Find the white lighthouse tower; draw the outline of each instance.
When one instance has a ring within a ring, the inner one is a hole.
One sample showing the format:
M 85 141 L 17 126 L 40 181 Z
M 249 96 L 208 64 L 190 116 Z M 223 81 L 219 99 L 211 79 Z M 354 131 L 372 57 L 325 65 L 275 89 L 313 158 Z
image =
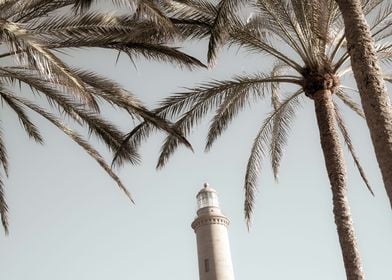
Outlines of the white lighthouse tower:
M 201 191 L 197 195 L 198 208 L 197 213 L 197 218 L 193 221 L 192 226 L 196 234 L 197 240 L 198 259 L 199 269 L 199 280 L 234 280 L 234 275 L 231 257 L 229 241 L 227 229 L 229 222 L 228 218 L 223 215 L 219 206 L 217 192 L 206 183 Z

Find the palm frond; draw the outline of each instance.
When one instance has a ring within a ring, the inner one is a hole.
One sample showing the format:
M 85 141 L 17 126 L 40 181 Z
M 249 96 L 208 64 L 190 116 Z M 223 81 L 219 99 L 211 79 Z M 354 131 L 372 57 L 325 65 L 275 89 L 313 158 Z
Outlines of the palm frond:
M 2 178 L 0 176 L 0 214 L 3 227 L 6 235 L 9 233 L 8 213 L 8 206 L 5 199 L 4 186 Z
M 159 1 L 149 0 L 139 0 L 136 9 L 134 16 L 138 19 L 147 19 L 153 22 L 167 30 L 175 30 L 172 28 L 174 28 L 173 24 L 167 16 L 163 13 L 162 8 L 162 4 L 159 3 Z M 130 1 L 134 1 L 136 0 L 132 0 Z
M 5 18 L 12 20 L 14 22 L 25 23 L 44 18 L 50 15 L 55 14 L 61 9 L 68 6 L 68 7 L 74 4 L 75 0 L 31 0 L 27 1 L 16 1 L 16 5 L 6 10 L 7 14 L 8 14 Z
M 95 2 L 100 2 L 97 0 L 73 0 L 74 4 L 73 5 L 73 9 L 77 12 L 83 13 L 89 10 Z M 133 10 L 137 7 L 138 3 L 144 1 L 142 0 L 111 0 L 112 3 L 119 6 L 123 6 L 131 8 Z
M 392 15 L 392 4 L 388 4 L 384 9 L 379 9 L 379 13 L 375 18 L 373 23 L 371 24 L 370 28 L 373 33 L 372 36 L 375 39 L 376 43 L 379 42 L 392 35 L 391 29 L 392 23 L 390 20 L 386 20 Z M 366 2 L 368 9 L 363 11 L 366 16 L 368 14 L 381 4 L 384 2 L 381 0 L 377 0 L 375 1 L 370 1 Z M 348 50 L 346 50 L 341 56 L 339 60 L 335 64 L 335 72 L 341 66 L 349 60 Z M 336 53 L 338 49 L 342 47 L 344 39 L 342 38 L 340 44 L 335 47 L 334 53 Z M 384 54 L 380 50 L 380 56 L 384 59 L 388 60 L 389 59 L 388 55 Z
M 233 29 L 231 36 L 230 43 L 245 47 L 249 50 L 258 53 L 264 53 L 270 55 L 286 64 L 290 66 L 299 73 L 303 67 L 297 62 L 280 51 L 274 46 L 264 38 L 262 38 L 253 32 L 248 31 L 250 30 L 243 29 L 243 25 L 237 24 Z
M 49 48 L 85 47 L 83 46 L 94 47 L 105 47 L 109 48 L 112 46 L 125 45 L 131 42 L 140 43 L 146 42 L 160 44 L 173 43 L 176 38 L 180 37 L 175 30 L 169 29 L 150 21 L 138 19 L 128 15 L 121 15 L 99 12 L 91 12 L 80 15 L 74 16 L 66 14 L 62 14 L 50 17 L 46 19 L 31 23 L 27 26 L 30 33 L 41 40 Z
M 139 100 L 129 92 L 125 91 L 118 85 L 112 81 L 101 76 L 95 73 L 79 70 L 75 70 L 83 81 L 89 86 L 93 88 L 97 97 L 101 97 L 107 102 L 127 110 L 127 111 L 132 117 L 144 119 L 143 127 L 146 127 L 148 131 L 158 129 L 166 132 L 190 149 L 193 150 L 191 145 L 184 136 L 181 131 L 177 130 L 169 121 L 165 120 L 165 114 L 157 112 L 151 112 L 145 108 Z M 136 140 L 131 138 L 135 135 L 132 131 L 124 138 L 120 140 L 121 144 L 116 148 L 116 152 L 113 160 L 112 165 L 121 163 L 121 153 L 131 150 L 135 150 L 140 143 L 147 135 L 144 135 Z M 139 130 L 139 126 L 137 126 L 137 130 Z
M 197 59 L 180 51 L 176 48 L 163 45 L 156 44 L 152 44 L 145 42 L 135 43 L 137 42 L 130 42 L 125 44 L 114 45 L 113 48 L 122 51 L 128 55 L 132 59 L 136 56 L 142 56 L 147 59 L 151 59 L 157 61 L 167 62 L 174 63 L 180 66 L 185 67 L 192 69 L 196 67 L 207 67 Z
M 373 21 L 369 24 L 374 38 L 376 38 L 376 40 L 381 40 L 391 35 L 390 27 L 392 26 L 392 21 L 387 19 L 390 18 L 392 14 L 392 3 L 390 3 L 380 9 L 379 8 L 378 14 L 374 17 Z
M 157 130 L 157 127 L 150 123 L 145 121 L 138 125 L 132 130 L 127 134 L 123 140 L 123 144 L 113 158 L 112 165 L 117 164 L 118 159 L 118 155 L 125 146 L 126 143 L 129 143 L 133 146 L 137 147 L 145 140 L 149 137 L 151 133 Z M 184 107 L 190 106 L 192 102 L 189 100 L 193 98 L 189 98 L 186 94 L 182 94 L 175 97 L 171 97 L 166 100 L 162 101 L 162 107 L 155 109 L 152 113 L 161 118 L 166 118 L 170 115 L 175 116 L 180 113 Z M 186 136 L 186 134 L 179 130 L 175 125 L 172 129 L 173 129 L 182 135 Z M 176 141 L 177 145 L 179 144 L 178 138 Z M 198 95 L 197 93 L 193 95 Z
M 88 10 L 92 6 L 95 1 L 96 0 L 75 0 L 74 9 L 78 12 L 84 12 Z
M 331 62 L 333 62 L 334 61 L 336 56 L 338 53 L 346 43 L 344 29 L 337 29 L 335 34 L 335 38 L 332 41 L 329 48 L 330 49 L 330 53 L 329 57 Z
M 121 146 L 124 135 L 119 129 L 93 112 L 86 110 L 83 105 L 72 100 L 67 96 L 59 92 L 57 88 L 53 86 L 51 82 L 30 73 L 10 68 L 0 68 L 0 77 L 8 76 L 18 80 L 28 85 L 31 89 L 39 94 L 43 94 L 47 98 L 49 103 L 57 108 L 60 113 L 64 113 L 71 118 L 81 124 L 84 125 L 108 147 L 113 152 L 118 150 Z M 135 148 L 129 145 L 125 145 L 125 148 L 119 156 L 122 161 L 127 161 L 133 164 L 138 163 L 140 158 Z M 96 93 L 98 97 L 100 92 L 97 89 Z M 120 107 L 125 107 L 125 104 L 119 104 Z M 11 102 L 13 100 L 8 98 Z M 109 87 L 110 83 L 106 86 Z
M 314 63 L 313 53 L 309 49 L 310 42 L 306 40 L 310 39 L 313 34 L 309 32 L 305 33 L 310 28 L 301 29 L 298 22 L 300 19 L 294 16 L 291 10 L 295 10 L 284 0 L 273 0 L 265 1 L 257 0 L 256 5 L 260 11 L 262 16 L 270 20 L 270 27 L 274 23 L 278 28 L 274 28 L 274 33 L 279 36 L 282 40 L 300 56 L 302 60 L 310 64 Z M 303 9 L 300 13 L 305 16 Z
M 6 176 L 8 177 L 8 160 L 6 148 L 3 138 L 3 133 L 1 128 L 0 130 L 0 164 L 2 167 Z
M 383 79 L 388 82 L 391 83 L 392 83 L 392 74 L 388 74 L 384 75 L 384 78 Z
M 25 99 L 19 97 L 8 95 L 8 98 L 14 99 L 15 101 L 20 103 L 34 111 L 46 119 L 53 124 L 68 136 L 88 153 L 104 170 L 117 184 L 121 190 L 125 193 L 128 198 L 133 202 L 133 198 L 127 189 L 123 184 L 120 179 L 113 171 L 110 167 L 105 161 L 102 157 L 97 150 L 96 150 L 85 140 L 77 133 L 68 127 L 52 114 L 43 109 L 31 102 Z
M 160 103 L 162 106 L 152 111 L 152 113 L 161 118 L 175 117 L 182 111 L 191 106 L 194 99 L 200 98 L 201 94 L 197 92 L 192 92 L 193 97 L 192 97 L 185 93 L 180 94 L 170 97 Z M 133 146 L 137 147 L 145 140 L 149 137 L 151 133 L 157 130 L 157 127 L 150 123 L 145 121 L 138 125 L 132 130 L 127 134 L 122 143 L 130 142 Z M 117 154 L 113 160 L 113 164 L 116 163 Z
M 27 67 L 2 67 L 0 70 L 0 78 L 4 84 L 8 84 L 11 86 L 15 86 L 15 83 L 19 83 L 19 85 L 25 84 L 30 87 L 32 91 L 44 94 L 48 100 L 49 104 L 57 108 L 60 112 L 68 114 L 72 118 L 77 122 L 81 121 L 75 112 L 73 104 L 62 103 L 58 101 L 62 100 L 61 96 L 63 96 L 62 91 L 66 91 L 69 89 L 67 87 L 60 84 L 54 84 L 49 80 L 43 77 L 38 73 L 37 74 L 34 70 Z M 70 102 L 77 104 L 78 107 L 82 105 L 79 103 L 75 103 L 76 101 L 72 100 L 67 95 L 66 99 Z
M 138 99 L 130 93 L 125 91 L 117 84 L 94 73 L 88 72 L 78 71 L 82 80 L 90 86 L 95 89 L 96 95 L 103 98 L 110 103 L 126 109 L 129 114 L 133 117 L 142 118 L 147 123 L 158 129 L 166 132 L 178 140 L 179 143 L 183 144 L 188 148 L 192 150 L 192 146 L 180 131 L 173 127 L 172 124 L 163 117 L 146 109 Z M 122 140 L 120 145 L 117 149 L 115 158 L 119 160 L 119 151 L 123 152 L 138 145 L 125 144 L 129 142 Z
M 273 123 L 271 133 L 271 141 L 269 147 L 272 168 L 275 180 L 277 181 L 278 179 L 279 168 L 283 154 L 283 149 L 287 144 L 288 134 L 292 126 L 292 122 L 295 117 L 296 110 L 299 105 L 295 98 L 295 102 L 292 101 L 287 105 L 280 109 L 281 105 L 279 100 L 278 106 L 273 110 L 278 110 L 278 112 L 274 117 L 272 121 Z M 295 96 L 299 95 L 303 93 L 303 89 L 299 89 L 294 95 Z
M 335 93 L 338 98 L 346 105 L 358 115 L 363 118 L 365 118 L 363 111 L 360 105 L 356 103 L 353 99 L 351 99 L 349 95 L 348 95 L 344 92 L 343 88 L 339 88 Z
M 271 97 L 271 104 L 275 110 L 280 104 L 280 92 L 279 94 L 280 88 L 280 81 L 275 81 L 277 82 L 272 82 L 270 83 Z M 283 76 L 284 73 L 288 68 L 289 67 L 280 61 L 276 61 L 273 66 L 270 76 L 274 78 L 275 77 Z
M 261 74 L 251 77 L 237 77 L 232 80 L 226 81 L 215 81 L 193 89 L 186 93 L 181 93 L 165 99 L 161 104 L 160 109 L 165 111 L 165 115 L 169 117 L 174 117 L 188 107 L 191 108 L 175 123 L 175 127 L 186 136 L 194 126 L 198 124 L 203 117 L 211 110 L 224 103 L 224 100 L 233 96 L 240 92 L 245 92 L 252 93 L 256 97 L 262 97 L 265 84 L 278 81 L 283 82 L 298 84 L 299 80 L 292 77 L 277 77 L 271 78 Z M 178 142 L 169 135 L 165 140 L 163 144 L 157 166 L 159 168 L 163 167 L 167 162 L 169 158 L 178 146 Z M 223 126 L 222 127 L 211 134 L 210 142 L 218 136 Z M 220 126 L 221 119 L 218 114 L 216 125 Z M 225 112 L 224 106 L 221 112 Z M 212 136 L 214 133 L 215 137 Z
M 245 197 L 244 208 L 245 220 L 249 230 L 249 228 L 251 225 L 251 220 L 253 212 L 255 201 L 255 195 L 257 191 L 257 181 L 261 171 L 261 163 L 267 152 L 268 144 L 271 139 L 271 134 L 273 127 L 273 123 L 274 119 L 281 110 L 285 109 L 285 107 L 296 106 L 299 96 L 303 92 L 299 91 L 288 98 L 282 101 L 280 107 L 275 110 L 273 110 L 265 120 L 254 141 L 252 147 L 246 170 L 244 190 L 245 192 Z
M 34 0 L 24 1 L 12 0 L 8 0 L 1 3 L 0 10 L 1 18 L 11 20 L 15 22 L 25 22 L 34 18 L 39 15 L 45 15 L 54 10 L 61 8 L 61 2 L 67 2 L 63 1 Z M 42 10 L 45 10 L 46 13 L 42 13 Z
M 176 27 L 181 36 L 182 39 L 204 39 L 211 35 L 211 24 L 208 23 L 204 21 L 181 19 L 171 18 L 171 20 Z
M 139 114 L 145 121 L 150 123 L 156 127 L 164 131 L 168 132 L 170 136 L 169 137 L 176 139 L 177 144 L 178 143 L 183 144 L 192 151 L 193 151 L 192 145 L 191 145 L 185 137 L 185 135 L 182 130 L 177 128 L 175 125 L 173 126 L 169 122 L 162 118 L 143 108 L 136 108 L 138 109 L 134 109 L 138 115 Z
M 362 9 L 364 14 L 367 15 L 368 15 L 381 4 L 383 3 L 383 0 L 361 0 L 362 4 Z
M 190 132 L 191 128 L 199 123 L 202 118 L 206 115 L 208 111 L 208 107 L 204 105 L 204 106 L 198 103 L 181 118 L 174 124 L 174 128 L 179 131 L 185 136 Z M 176 137 L 169 135 L 164 141 L 164 143 L 161 148 L 160 154 L 157 165 L 157 168 L 162 168 L 168 161 L 170 157 L 174 152 L 180 143 Z
M 173 33 L 147 21 L 140 21 L 128 16 L 118 16 L 94 12 L 75 17 L 65 16 L 55 16 L 30 26 L 29 33 L 30 42 L 33 35 L 45 43 L 45 48 L 39 47 L 47 54 L 53 56 L 46 48 L 55 49 L 66 48 L 96 47 L 113 49 L 123 51 L 132 59 L 136 56 L 143 56 L 148 59 L 154 59 L 176 63 L 181 66 L 185 66 L 189 68 L 198 67 L 205 67 L 200 61 L 178 50 L 177 48 L 166 46 L 165 43 L 173 40 Z M 21 46 L 17 45 L 17 48 L 10 53 L 1 54 L 0 58 L 13 54 L 21 56 L 30 50 L 29 46 Z M 41 46 L 36 41 L 34 46 Z
M 235 13 L 239 6 L 243 1 L 239 0 L 221 0 L 218 5 L 217 9 L 217 13 L 211 28 L 211 33 L 208 46 L 207 61 L 211 69 L 216 62 L 217 56 L 220 49 L 224 44 L 229 37 L 229 31 L 232 24 L 236 21 L 236 17 Z
M 191 39 L 200 39 L 207 38 L 211 34 L 211 30 L 217 13 L 217 7 L 211 3 L 203 0 L 183 0 L 179 1 L 171 1 L 165 4 L 165 12 L 169 15 L 170 19 L 184 39 L 188 38 Z
M 392 42 L 387 42 L 383 44 L 375 44 L 375 48 L 376 50 L 377 56 L 380 62 L 387 64 L 392 64 Z
M 304 36 L 302 45 L 308 49 L 306 53 L 316 55 L 320 60 L 325 53 L 327 43 L 331 40 L 331 34 L 330 36 L 331 26 L 335 20 L 338 9 L 337 4 L 333 1 L 304 1 L 296 0 L 291 2 L 295 16 L 296 21 L 301 28 L 300 31 L 304 32 Z M 301 34 L 298 30 L 297 34 Z
M 363 168 L 361 165 L 357 155 L 356 154 L 355 150 L 353 145 L 347 128 L 344 122 L 340 112 L 339 109 L 335 103 L 335 118 L 337 122 L 340 131 L 348 148 L 351 155 L 360 174 L 360 175 L 369 191 L 374 197 L 374 193 L 367 178 Z
M 3 179 L 1 175 L 0 176 L 0 213 L 2 224 L 6 234 L 8 234 L 9 231 L 8 226 L 9 228 L 8 217 L 8 207 L 5 198 Z M 0 131 L 0 164 L 2 165 L 5 175 L 8 176 L 8 161 L 7 156 L 6 147 L 3 140 L 3 134 L 1 128 Z
M 68 87 L 73 89 L 72 93 L 73 93 L 87 104 L 88 104 L 93 108 L 97 108 L 97 105 L 91 93 L 86 90 L 80 80 L 75 74 L 71 72 L 68 66 L 53 54 L 44 46 L 34 38 L 27 33 L 29 32 L 16 24 L 11 22 L 3 21 L 2 28 L 3 37 L 22 64 L 26 62 L 40 72 L 44 76 L 49 77 L 52 82 L 56 83 L 60 80 L 67 81 Z
M 277 82 L 300 85 L 301 81 L 298 77 L 290 76 L 281 76 L 272 78 L 262 73 L 250 75 L 237 76 L 230 80 L 222 81 L 216 81 L 218 80 L 203 84 L 186 92 L 175 94 L 163 100 L 160 104 L 160 112 L 164 111 L 166 117 L 175 117 L 182 112 L 190 108 L 194 105 L 200 102 L 200 105 L 211 107 L 221 104 L 226 96 L 235 94 L 236 92 L 247 91 L 252 91 L 254 95 L 263 94 L 264 84 L 268 84 L 273 82 Z
M 243 109 L 246 104 L 251 104 L 249 99 L 253 96 L 255 102 L 265 97 L 265 92 L 269 89 L 268 85 L 272 86 L 278 82 L 282 83 L 287 77 L 283 76 L 273 75 L 269 77 L 262 74 L 259 74 L 256 79 L 258 81 L 254 84 L 252 84 L 252 77 L 246 78 L 239 78 L 237 81 L 244 84 L 238 86 L 235 91 L 227 94 L 221 102 L 221 103 L 218 107 L 217 111 L 213 118 L 209 128 L 205 150 L 209 151 L 215 141 L 224 131 L 235 116 Z
M 18 3 L 20 6 L 20 1 L 16 0 L 9 0 L 7 1 L 1 1 L 0 4 L 0 12 L 1 18 L 7 18 L 9 17 L 11 13 L 10 12 L 14 10 L 14 8 Z
M 163 7 L 165 12 L 171 17 L 179 19 L 205 20 L 206 18 L 212 24 L 218 12 L 218 7 L 209 1 L 205 0 L 171 0 L 173 1 L 166 2 Z
M 130 108 L 139 107 L 143 106 L 142 102 L 133 94 L 131 92 L 124 89 L 118 84 L 112 80 L 104 76 L 94 72 L 85 70 L 78 68 L 71 69 L 75 72 L 86 85 L 88 87 L 93 91 L 95 96 L 102 99 L 106 102 L 114 106 L 118 106 L 118 108 Z
M 38 143 L 43 144 L 43 139 L 37 127 L 31 122 L 24 109 L 18 103 L 14 102 L 15 101 L 7 96 L 13 95 L 11 93 L 3 94 L 4 91 L 7 91 L 3 88 L 0 88 L 0 95 L 1 99 L 7 103 L 8 105 L 17 115 L 28 136 L 35 140 Z
M 140 21 L 135 19 L 131 16 L 99 12 L 90 12 L 84 14 L 75 16 L 75 15 L 62 14 L 44 19 L 37 22 L 32 22 L 27 25 L 31 34 L 41 35 L 46 37 L 46 38 L 54 36 L 63 40 L 70 39 L 81 38 L 88 35 L 89 37 L 101 34 L 110 37 L 113 33 L 120 34 L 124 37 L 131 37 L 135 38 L 135 33 L 140 35 L 140 29 L 144 32 L 150 29 L 158 30 L 157 25 L 144 21 Z
M 5 0 L 0 2 L 0 34 L 4 46 L 0 58 L 4 58 L 3 65 L 0 69 L 0 99 L 15 112 L 26 132 L 38 142 L 42 142 L 42 138 L 37 128 L 28 114 L 31 109 L 51 122 L 85 150 L 108 174 L 127 195 L 131 198 L 121 181 L 97 150 L 82 136 L 62 122 L 64 118 L 69 118 L 72 125 L 80 125 L 75 129 L 88 128 L 88 133 L 104 143 L 110 151 L 116 153 L 116 163 L 126 162 L 139 163 L 136 141 L 124 141 L 125 135 L 113 124 L 100 116 L 98 101 L 111 104 L 114 108 L 126 111 L 132 120 L 142 121 L 142 127 L 148 127 L 151 131 L 161 129 L 172 135 L 180 143 L 192 148 L 182 133 L 163 117 L 152 113 L 132 94 L 111 81 L 93 73 L 70 68 L 57 54 L 64 54 L 66 49 L 92 47 L 105 48 L 123 52 L 132 59 L 139 57 L 173 63 L 186 68 L 206 67 L 199 60 L 184 53 L 173 46 L 184 38 L 180 28 L 172 22 L 164 8 L 171 0 L 111 0 L 113 4 L 130 8 L 126 16 L 122 10 L 118 14 L 104 13 L 102 11 L 88 12 L 95 0 L 31 0 L 27 1 Z M 46 109 L 37 105 L 43 100 L 33 101 L 19 97 L 8 89 L 18 84 L 21 90 L 28 86 L 36 97 L 46 99 L 50 107 Z M 2 182 L 0 182 L 0 213 L 6 225 L 6 205 L 4 200 Z M 0 160 L 6 174 L 8 164 L 4 145 L 0 138 Z M 12 58 L 14 63 L 6 66 Z
M 218 137 L 225 131 L 229 124 L 233 119 L 247 104 L 250 105 L 249 99 L 252 92 L 246 89 L 245 91 L 237 92 L 234 94 L 226 96 L 223 102 L 219 107 L 217 111 L 212 120 L 211 124 L 209 128 L 205 150 L 206 152 L 210 150 L 213 144 Z M 260 94 L 260 97 L 265 95 L 264 94 Z

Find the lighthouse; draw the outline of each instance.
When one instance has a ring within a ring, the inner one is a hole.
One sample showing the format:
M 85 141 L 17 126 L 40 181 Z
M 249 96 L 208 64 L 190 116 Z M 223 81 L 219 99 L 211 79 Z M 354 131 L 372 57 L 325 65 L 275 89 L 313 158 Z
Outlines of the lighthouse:
M 197 216 L 193 222 L 192 227 L 196 234 L 199 272 L 199 280 L 234 280 L 234 275 L 229 244 L 228 231 L 229 219 L 222 214 L 219 204 L 217 192 L 206 183 L 196 196 L 198 205 Z

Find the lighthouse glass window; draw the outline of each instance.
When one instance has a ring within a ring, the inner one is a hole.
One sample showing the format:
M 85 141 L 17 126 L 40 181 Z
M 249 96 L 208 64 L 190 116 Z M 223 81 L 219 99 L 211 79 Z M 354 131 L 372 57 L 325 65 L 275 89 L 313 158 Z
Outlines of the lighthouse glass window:
M 209 259 L 205 259 L 204 262 L 205 272 L 209 272 L 210 270 L 210 268 Z
M 198 206 L 200 210 L 200 208 L 209 207 L 219 207 L 219 204 L 217 194 L 214 192 L 202 192 L 204 193 L 200 193 L 198 197 Z

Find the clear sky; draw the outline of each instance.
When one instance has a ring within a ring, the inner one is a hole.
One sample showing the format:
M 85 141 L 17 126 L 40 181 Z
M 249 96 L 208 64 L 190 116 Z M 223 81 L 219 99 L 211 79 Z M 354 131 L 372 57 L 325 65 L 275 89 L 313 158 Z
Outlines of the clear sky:
M 274 182 L 268 161 L 264 161 L 253 226 L 248 233 L 243 218 L 243 179 L 252 141 L 270 108 L 268 98 L 264 103 L 256 104 L 241 114 L 217 142 L 209 153 L 203 153 L 208 121 L 203 122 L 189 138 L 194 147 L 195 154 L 181 147 L 162 171 L 156 171 L 155 166 L 164 134 L 156 134 L 142 146 L 143 163 L 138 166 L 125 166 L 119 170 L 119 174 L 134 196 L 137 205 L 132 205 L 114 183 L 85 152 L 54 127 L 41 118 L 34 116 L 46 139 L 46 145 L 40 146 L 28 140 L 14 115 L 6 108 L 1 110 L 0 115 L 10 158 L 10 177 L 6 181 L 6 193 L 10 210 L 10 236 L 0 235 L 0 280 L 74 280 L 177 279 L 198 280 L 195 234 L 190 226 L 196 214 L 196 194 L 206 181 L 218 191 L 223 212 L 231 219 L 229 233 L 236 279 L 261 279 L 342 280 L 346 278 L 332 212 L 331 194 L 322 156 L 312 101 L 305 99 L 294 124 L 281 167 L 279 183 Z M 345 147 L 348 170 L 348 194 L 364 269 L 368 280 L 392 279 L 392 215 L 371 145 L 365 122 L 347 110 L 345 116 L 360 157 L 376 194 L 373 199 L 362 182 Z M 137 70 L 124 55 L 115 65 L 115 54 L 109 51 L 74 51 L 65 59 L 71 64 L 87 68 L 108 75 L 136 94 L 152 108 L 159 99 L 169 94 L 211 79 L 226 79 L 237 73 L 253 73 L 257 70 L 268 70 L 272 62 L 262 56 L 246 55 L 234 49 L 222 54 L 215 70 L 182 71 L 173 65 L 136 60 Z M 134 126 L 124 114 L 117 114 L 110 109 L 104 113 L 126 130 Z M 186 50 L 205 61 L 206 42 L 190 46 Z

